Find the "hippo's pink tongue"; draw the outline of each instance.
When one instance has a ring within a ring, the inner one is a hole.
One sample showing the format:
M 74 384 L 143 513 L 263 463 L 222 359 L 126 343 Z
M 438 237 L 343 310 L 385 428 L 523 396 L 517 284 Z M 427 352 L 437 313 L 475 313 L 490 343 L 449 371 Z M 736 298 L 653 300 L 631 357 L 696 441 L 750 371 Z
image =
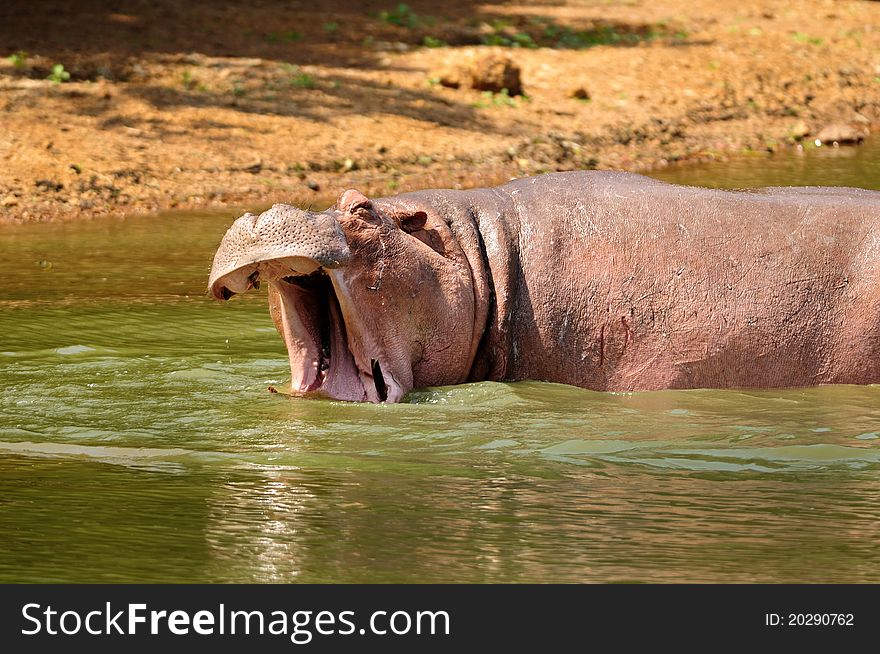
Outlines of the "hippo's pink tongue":
M 335 294 L 328 278 L 319 271 L 311 275 L 288 277 L 271 282 L 279 297 L 280 331 L 288 351 L 291 373 L 291 388 L 294 393 L 318 392 L 337 399 L 356 401 L 365 401 L 366 395 L 348 345 L 344 321 Z

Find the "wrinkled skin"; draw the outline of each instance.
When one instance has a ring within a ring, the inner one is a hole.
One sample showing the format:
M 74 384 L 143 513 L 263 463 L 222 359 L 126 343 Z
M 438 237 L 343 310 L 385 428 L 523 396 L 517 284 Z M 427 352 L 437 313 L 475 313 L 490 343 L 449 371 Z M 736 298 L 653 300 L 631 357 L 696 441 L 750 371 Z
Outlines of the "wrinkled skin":
M 841 188 L 773 188 L 750 192 L 729 192 L 678 186 L 627 173 L 572 172 L 521 179 L 493 189 L 424 191 L 371 201 L 356 191 L 343 192 L 336 207 L 317 215 L 278 205 L 258 218 L 247 214 L 230 229 L 216 256 L 208 289 L 221 300 L 264 279 L 270 281 L 270 310 L 290 353 L 293 391 L 359 401 L 398 401 L 413 387 L 483 380 L 545 380 L 610 391 L 686 388 L 767 387 L 880 383 L 880 192 Z

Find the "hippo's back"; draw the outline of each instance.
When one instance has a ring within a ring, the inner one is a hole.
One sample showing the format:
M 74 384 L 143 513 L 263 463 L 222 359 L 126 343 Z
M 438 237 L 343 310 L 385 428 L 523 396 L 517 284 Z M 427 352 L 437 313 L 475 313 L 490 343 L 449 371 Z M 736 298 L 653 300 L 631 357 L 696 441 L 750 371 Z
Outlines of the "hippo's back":
M 838 382 L 861 383 L 880 376 L 880 192 L 846 188 L 796 187 L 730 191 L 681 186 L 627 173 L 585 171 L 553 174 L 513 181 L 492 191 L 508 201 L 503 217 L 516 255 L 517 293 L 510 310 L 518 341 L 530 346 L 513 352 L 512 368 L 524 378 L 551 378 L 597 389 L 622 390 L 679 387 L 777 386 Z
M 649 195 L 658 202 L 673 202 L 677 199 L 687 200 L 689 207 L 698 208 L 696 203 L 739 202 L 771 207 L 796 206 L 808 203 L 814 206 L 829 206 L 843 204 L 854 209 L 880 211 L 880 191 L 848 187 L 795 186 L 729 190 L 689 186 L 670 183 L 633 173 L 613 171 L 571 171 L 517 179 L 498 187 L 498 190 L 521 202 L 533 204 L 552 204 L 567 203 L 575 205 L 587 201 L 612 202 L 629 198 Z

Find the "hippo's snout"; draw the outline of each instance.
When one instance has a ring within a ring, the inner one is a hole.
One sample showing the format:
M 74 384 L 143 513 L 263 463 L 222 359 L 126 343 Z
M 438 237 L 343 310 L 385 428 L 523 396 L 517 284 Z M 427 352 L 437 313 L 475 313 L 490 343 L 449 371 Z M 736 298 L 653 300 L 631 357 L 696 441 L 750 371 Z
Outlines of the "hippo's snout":
M 340 224 L 332 213 L 311 213 L 283 204 L 277 204 L 258 216 L 247 213 L 235 221 L 224 236 L 214 258 L 208 286 L 209 295 L 221 301 L 256 286 L 261 276 L 270 280 L 292 274 L 309 274 L 320 267 L 329 269 L 343 267 L 350 259 L 350 251 Z

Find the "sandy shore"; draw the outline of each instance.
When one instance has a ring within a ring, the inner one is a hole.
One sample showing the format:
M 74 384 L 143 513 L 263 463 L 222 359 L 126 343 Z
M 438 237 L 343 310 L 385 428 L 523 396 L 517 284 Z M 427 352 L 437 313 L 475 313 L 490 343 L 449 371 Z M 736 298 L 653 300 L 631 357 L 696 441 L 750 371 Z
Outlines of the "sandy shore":
M 412 1 L 402 10 L 395 2 L 261 3 L 254 9 L 240 3 L 123 0 L 108 10 L 102 2 L 11 2 L 0 8 L 0 116 L 0 222 L 46 221 L 177 208 L 264 206 L 274 201 L 323 202 L 349 186 L 380 196 L 425 186 L 472 186 L 545 171 L 584 168 L 650 169 L 679 162 L 724 158 L 745 151 L 808 147 L 829 123 L 864 134 L 880 121 L 880 2 L 865 0 L 738 1 L 670 0 L 577 1 L 535 4 Z M 439 84 L 444 71 L 491 52 L 519 66 L 524 95 L 513 96 Z

